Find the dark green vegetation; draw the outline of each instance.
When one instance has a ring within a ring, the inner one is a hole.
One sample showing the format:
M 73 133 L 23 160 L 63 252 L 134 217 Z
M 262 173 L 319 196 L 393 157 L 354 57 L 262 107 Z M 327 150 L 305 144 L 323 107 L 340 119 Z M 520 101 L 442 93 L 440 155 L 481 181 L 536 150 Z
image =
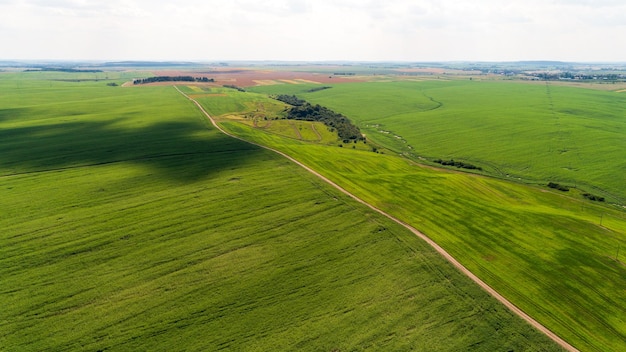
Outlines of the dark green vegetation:
M 344 143 L 348 143 L 352 141 L 365 140 L 358 127 L 351 123 L 349 119 L 343 115 L 335 112 L 318 104 L 313 105 L 295 96 L 283 95 L 279 95 L 274 98 L 293 106 L 287 112 L 286 118 L 290 119 L 321 122 L 333 130 L 336 130 L 339 137 Z
M 454 166 L 454 167 L 466 169 L 471 170 L 481 170 L 482 172 L 482 168 L 474 165 L 462 162 L 452 160 L 445 160 L 437 159 L 433 162 L 446 166 Z
M 294 95 L 291 95 L 282 94 L 275 96 L 275 100 L 276 99 L 283 102 L 293 106 L 302 106 L 308 103 L 304 100 L 300 99 Z
M 558 184 L 559 183 L 549 182 L 547 186 L 550 188 L 557 189 L 561 191 L 562 191 L 566 192 L 570 190 L 570 188 L 566 186 Z
M 598 196 L 588 193 L 584 193 L 581 195 L 587 199 L 594 201 L 604 202 L 606 198 Z
M 245 92 L 245 89 L 242 88 L 235 85 L 231 85 L 227 84 L 225 85 L 223 85 L 223 87 L 232 89 L 236 90 L 240 92 Z
M 366 201 L 396 216 L 422 231 L 446 249 L 467 267 L 518 306 L 582 351 L 620 351 L 626 349 L 626 270 L 622 248 L 626 248 L 626 221 L 624 211 L 590 202 L 577 191 L 562 193 L 544 186 L 532 187 L 499 179 L 422 167 L 404 158 L 312 144 L 278 137 L 261 129 L 254 129 L 235 122 L 224 122 L 223 126 L 238 135 L 281 150 L 304 162 Z M 331 91 L 362 87 L 367 84 L 336 85 Z M 347 106 L 353 104 L 347 97 L 334 104 Z M 209 111 L 216 100 L 203 100 Z M 522 146 L 510 146 L 511 150 L 521 150 Z M 280 89 L 272 87 L 275 95 Z M 293 86 L 280 86 L 289 90 Z M 423 102 L 428 107 L 429 98 Z
M 459 161 L 482 167 L 485 172 L 495 176 L 545 185 L 550 181 L 578 188 L 605 197 L 609 203 L 626 204 L 626 137 L 626 94 L 613 92 L 561 86 L 548 82 L 530 83 L 499 81 L 454 80 L 440 81 L 375 82 L 339 84 L 330 89 L 309 93 L 305 92 L 312 86 L 283 85 L 256 87 L 251 90 L 273 94 L 294 94 L 314 104 L 319 104 L 343 114 L 360 127 L 369 140 L 399 153 L 403 153 L 417 161 L 438 159 Z
M 333 88 L 330 86 L 320 86 L 322 87 L 318 87 L 312 88 L 306 91 L 310 93 L 323 90 Z
M 34 72 L 43 71 L 61 72 L 74 73 L 92 73 L 103 72 L 102 70 L 94 69 L 76 69 L 72 68 L 52 67 L 47 67 L 43 67 L 34 69 L 29 69 L 25 70 L 25 72 L 36 71 Z
M 210 82 L 214 82 L 214 79 L 210 79 L 206 77 L 180 76 L 156 76 L 154 77 L 150 77 L 139 79 L 133 80 L 133 84 L 137 85 L 138 84 L 144 84 L 160 82 L 203 82 L 207 83 Z
M 8 351 L 37 350 L 322 350 L 481 350 L 548 351 L 557 349 L 548 339 L 531 329 L 452 268 L 413 235 L 348 198 L 277 155 L 223 135 L 212 129 L 198 110 L 171 87 L 110 87 L 100 82 L 63 82 L 44 80 L 45 73 L 0 74 L 0 279 L 0 349 Z M 225 111 L 244 102 L 218 103 L 215 110 Z

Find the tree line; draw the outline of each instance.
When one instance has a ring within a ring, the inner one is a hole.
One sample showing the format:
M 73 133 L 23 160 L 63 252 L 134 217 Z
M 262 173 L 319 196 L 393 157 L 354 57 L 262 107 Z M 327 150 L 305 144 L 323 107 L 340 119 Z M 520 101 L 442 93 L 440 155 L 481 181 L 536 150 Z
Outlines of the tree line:
M 182 76 L 157 76 L 153 77 L 138 79 L 134 79 L 132 83 L 136 85 L 139 84 L 143 84 L 159 82 L 169 82 L 173 81 L 192 82 L 214 82 L 213 78 L 202 77 Z
M 467 169 L 474 170 L 481 170 L 482 172 L 482 168 L 474 165 L 472 164 L 467 163 L 453 160 L 453 159 L 449 160 L 435 159 L 437 160 L 432 160 L 436 163 L 446 166 L 454 166 L 454 167 Z
M 318 87 L 312 88 L 306 91 L 310 93 L 319 91 L 332 88 L 333 87 L 327 86 L 321 86 L 323 87 Z
M 36 72 L 47 71 L 56 72 L 77 73 L 98 73 L 103 72 L 102 70 L 94 69 L 82 69 L 64 68 L 44 67 L 40 67 L 42 68 L 30 69 L 25 70 L 25 72 Z
M 595 195 L 588 193 L 582 193 L 583 197 L 592 201 L 605 202 L 605 198 L 600 196 Z M 556 189 L 564 192 L 569 191 L 569 187 L 552 182 L 549 182 L 547 186 L 550 188 Z
M 242 88 L 235 85 L 231 85 L 227 84 L 222 86 L 226 88 L 234 89 L 240 92 L 245 92 L 245 89 Z
M 348 118 L 341 114 L 319 105 L 320 104 L 313 105 L 293 95 L 279 95 L 273 98 L 291 105 L 287 112 L 287 119 L 314 121 L 322 122 L 333 131 L 336 130 L 340 138 L 346 143 L 353 141 L 355 142 L 359 140 L 365 141 L 365 137 L 361 133 L 359 128 L 350 122 Z

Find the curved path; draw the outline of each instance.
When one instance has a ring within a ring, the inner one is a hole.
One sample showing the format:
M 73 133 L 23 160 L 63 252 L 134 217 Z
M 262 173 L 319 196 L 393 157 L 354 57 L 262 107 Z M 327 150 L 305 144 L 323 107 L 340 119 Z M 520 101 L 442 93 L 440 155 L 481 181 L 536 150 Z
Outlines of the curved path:
M 410 225 L 373 206 L 347 191 L 340 186 L 324 176 L 290 156 L 278 150 L 252 142 L 231 134 L 220 127 L 199 103 L 184 93 L 176 86 L 173 86 L 177 91 L 195 104 L 201 111 L 211 122 L 213 126 L 226 135 L 239 140 L 252 144 L 279 154 L 313 174 L 343 193 L 380 214 L 401 225 L 409 230 L 418 237 L 426 242 L 448 261 L 464 274 L 513 312 L 568 351 L 578 351 L 577 349 L 562 339 L 550 330 L 528 315 L 471 272 L 440 246 L 431 239 Z

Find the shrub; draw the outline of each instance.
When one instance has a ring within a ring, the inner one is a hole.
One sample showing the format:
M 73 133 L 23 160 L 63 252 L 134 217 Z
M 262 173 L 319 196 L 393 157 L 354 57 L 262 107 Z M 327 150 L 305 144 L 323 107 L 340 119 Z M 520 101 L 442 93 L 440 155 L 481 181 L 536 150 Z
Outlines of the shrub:
M 359 128 L 350 122 L 348 118 L 341 114 L 319 105 L 320 104 L 313 105 L 293 95 L 279 95 L 274 98 L 292 106 L 287 112 L 287 119 L 323 122 L 332 131 L 336 129 L 339 137 L 342 139 L 343 143 L 348 143 L 352 141 L 365 140 L 365 138 L 361 133 Z
M 333 87 L 327 86 L 324 86 L 320 87 L 316 87 L 308 90 L 306 91 L 310 93 L 319 91 L 332 88 Z
M 547 186 L 550 188 L 551 188 L 566 192 L 567 191 L 569 191 L 569 187 L 552 182 L 549 182 Z
M 604 202 L 606 198 L 598 196 L 588 193 L 582 193 L 583 197 L 592 201 L 595 201 Z
M 432 160 L 436 163 L 438 163 L 445 166 L 453 166 L 459 168 L 469 169 L 474 170 L 482 170 L 483 169 L 472 164 L 456 161 L 452 159 L 448 161 L 440 159 L 435 159 L 437 160 Z
M 228 85 L 223 85 L 223 87 L 227 88 L 234 89 L 241 92 L 245 92 L 246 91 L 242 88 L 234 85 L 230 85 L 226 84 Z

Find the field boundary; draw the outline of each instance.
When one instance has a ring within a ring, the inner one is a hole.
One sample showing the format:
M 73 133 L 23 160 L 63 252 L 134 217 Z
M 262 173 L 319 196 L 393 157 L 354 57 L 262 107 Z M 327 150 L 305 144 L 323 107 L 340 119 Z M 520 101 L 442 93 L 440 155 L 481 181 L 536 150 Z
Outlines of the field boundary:
M 349 192 L 331 180 L 309 167 L 285 153 L 275 149 L 249 141 L 232 134 L 221 128 L 202 106 L 198 102 L 187 95 L 174 85 L 174 87 L 178 92 L 197 106 L 200 110 L 209 120 L 214 127 L 224 134 L 235 139 L 254 145 L 281 155 L 291 161 L 335 188 L 344 194 L 411 231 L 414 235 L 423 240 L 433 248 L 450 263 L 484 290 L 518 316 L 568 351 L 576 352 L 580 351 L 574 347 L 537 321 L 519 308 L 474 274 L 434 241 L 417 229 L 368 203 Z

